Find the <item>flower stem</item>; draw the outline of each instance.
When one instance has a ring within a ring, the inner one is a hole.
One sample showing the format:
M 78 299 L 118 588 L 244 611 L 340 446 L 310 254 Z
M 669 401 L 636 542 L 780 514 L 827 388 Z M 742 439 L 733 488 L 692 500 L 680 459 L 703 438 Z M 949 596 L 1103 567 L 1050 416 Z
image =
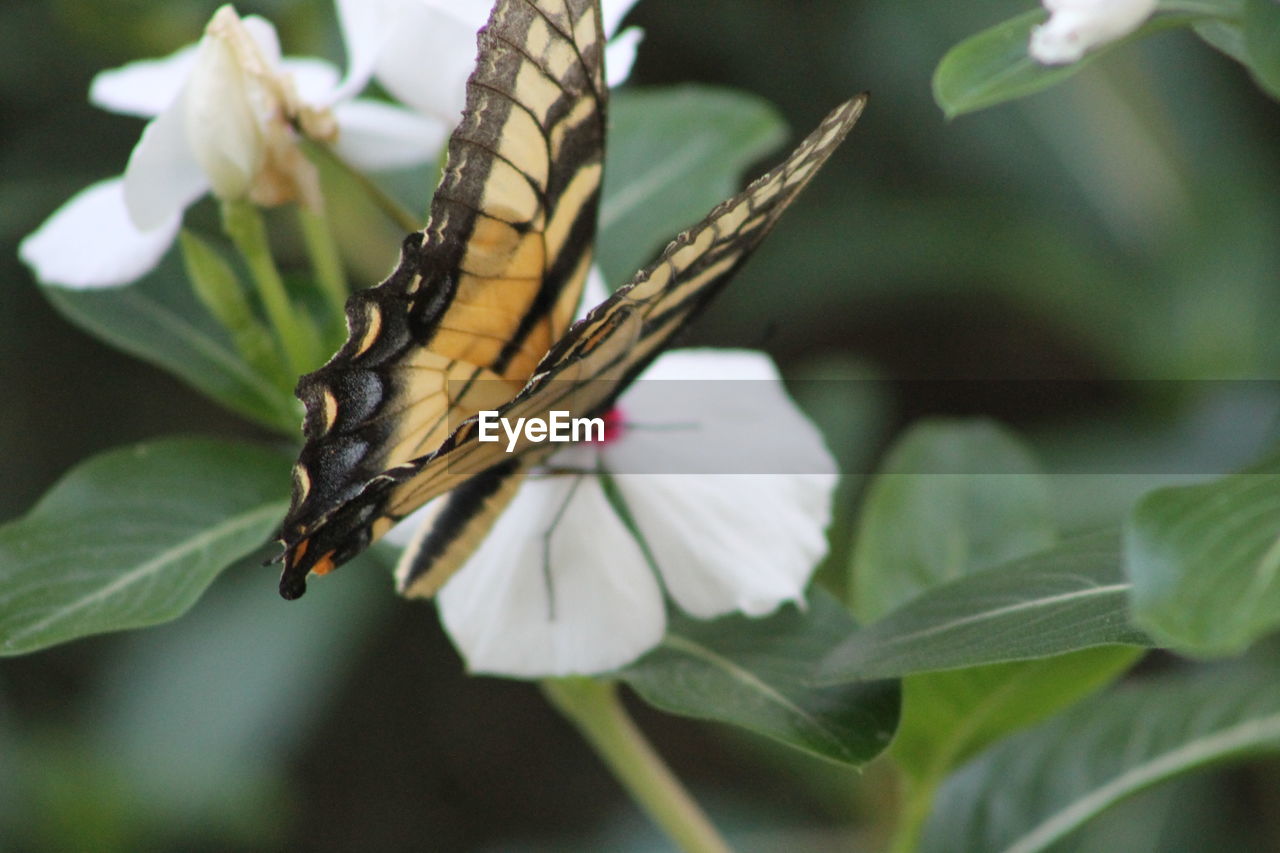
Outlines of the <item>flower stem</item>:
M 616 684 L 584 678 L 543 680 L 542 689 L 549 702 L 575 725 L 635 801 L 684 853 L 727 853 L 730 849 L 703 812 L 657 754 L 627 714 L 618 697 Z
M 193 232 L 184 228 L 179 234 L 179 242 L 188 278 L 197 297 L 212 317 L 226 330 L 240 355 L 250 367 L 285 391 L 287 400 L 295 378 L 287 374 L 281 361 L 278 348 L 270 330 L 259 320 L 238 275 L 216 250 Z
M 299 223 L 316 280 L 340 325 L 344 316 L 345 303 L 348 295 L 348 285 L 339 253 L 330 228 L 327 214 L 313 210 L 301 204 L 296 207 Z
M 307 372 L 319 364 L 320 357 L 318 334 L 309 319 L 294 307 L 287 294 L 283 280 L 271 253 L 261 212 L 252 204 L 242 201 L 225 201 L 222 206 L 222 217 L 224 230 L 242 256 L 251 273 L 269 320 L 280 342 L 291 371 L 296 375 Z
M 381 210 L 390 220 L 407 233 L 421 230 L 423 226 L 420 220 L 361 171 L 354 168 L 328 146 L 305 139 L 302 143 L 305 150 L 312 159 L 321 158 L 356 183 L 377 208 Z
M 900 791 L 901 803 L 894 831 L 889 848 L 890 853 L 914 853 L 918 848 L 925 822 L 930 814 L 937 785 L 934 781 L 913 780 L 900 771 Z

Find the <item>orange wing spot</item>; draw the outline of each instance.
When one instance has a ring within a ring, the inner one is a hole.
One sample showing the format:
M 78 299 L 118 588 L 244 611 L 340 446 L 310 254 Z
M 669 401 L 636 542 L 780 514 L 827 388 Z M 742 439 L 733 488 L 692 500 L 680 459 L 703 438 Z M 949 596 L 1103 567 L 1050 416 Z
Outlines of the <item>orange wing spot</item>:
M 582 342 L 580 352 L 584 355 L 591 352 L 612 334 L 621 321 L 617 312 L 608 315 Z
M 336 568 L 333 557 L 334 551 L 330 551 L 319 559 L 311 569 L 311 573 L 320 576 L 326 575 Z

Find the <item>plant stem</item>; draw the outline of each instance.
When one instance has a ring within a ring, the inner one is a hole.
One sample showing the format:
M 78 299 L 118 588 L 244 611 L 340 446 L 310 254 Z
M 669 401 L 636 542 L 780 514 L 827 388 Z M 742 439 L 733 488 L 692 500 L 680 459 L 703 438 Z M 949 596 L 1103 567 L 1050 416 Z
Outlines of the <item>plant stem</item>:
M 300 203 L 296 208 L 301 229 L 315 277 L 341 327 L 345 315 L 344 311 L 348 290 L 348 286 L 341 259 L 331 232 L 327 215 L 310 209 Z
M 295 309 L 287 294 L 283 280 L 271 253 L 261 212 L 252 204 L 242 201 L 225 201 L 221 209 L 224 230 L 244 259 L 249 269 L 270 322 L 279 340 L 292 373 L 296 375 L 312 370 L 319 362 L 319 345 L 317 332 L 307 317 Z
M 288 399 L 295 378 L 287 373 L 281 360 L 278 346 L 269 329 L 259 320 L 239 276 L 217 251 L 194 233 L 184 228 L 178 236 L 187 276 L 197 297 L 209 313 L 227 332 L 241 357 L 256 372 L 284 390 Z
M 924 781 L 911 779 L 906 773 L 899 771 L 900 781 L 900 806 L 897 817 L 897 821 L 889 848 L 889 853 L 915 853 L 919 846 L 920 837 L 925 823 L 930 813 L 937 784 L 936 780 Z
M 730 849 L 703 812 L 651 746 L 627 714 L 618 697 L 616 684 L 584 678 L 543 680 L 542 689 L 549 702 L 575 725 L 633 799 L 684 853 L 727 853 Z

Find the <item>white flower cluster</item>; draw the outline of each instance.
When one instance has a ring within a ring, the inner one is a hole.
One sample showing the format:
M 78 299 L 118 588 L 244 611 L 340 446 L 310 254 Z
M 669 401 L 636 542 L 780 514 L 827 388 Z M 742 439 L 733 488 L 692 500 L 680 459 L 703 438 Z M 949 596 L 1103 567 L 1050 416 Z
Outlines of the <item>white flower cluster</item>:
M 240 18 L 229 4 L 217 10 L 200 41 L 163 58 L 138 61 L 97 75 L 90 88 L 90 102 L 109 111 L 149 119 L 122 175 L 96 183 L 69 200 L 20 245 L 20 256 L 45 284 L 81 288 L 127 285 L 151 270 L 172 245 L 186 208 L 210 191 L 222 199 L 246 199 L 267 206 L 294 200 L 314 207 L 321 202 L 315 171 L 297 147 L 298 133 L 329 144 L 352 165 L 369 172 L 433 161 L 462 108 L 466 80 L 475 61 L 476 33 L 490 12 L 488 0 L 336 0 L 349 66 L 344 80 L 334 66 L 322 59 L 283 57 L 274 26 L 259 17 Z M 611 41 L 608 57 L 611 84 L 629 75 L 640 33 L 633 28 Z M 635 0 L 605 2 L 606 32 L 612 33 Z M 406 106 L 354 97 L 374 79 Z

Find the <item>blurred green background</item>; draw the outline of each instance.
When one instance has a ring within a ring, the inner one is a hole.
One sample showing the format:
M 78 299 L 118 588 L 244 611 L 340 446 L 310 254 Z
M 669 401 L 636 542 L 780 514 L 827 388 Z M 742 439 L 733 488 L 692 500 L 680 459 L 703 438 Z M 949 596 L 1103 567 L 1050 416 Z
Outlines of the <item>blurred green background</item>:
M 1269 386 L 1187 381 L 1270 378 L 1280 357 L 1280 239 L 1280 113 L 1236 65 L 1182 31 L 1150 40 L 1095 65 L 1067 84 L 1027 100 L 947 123 L 930 97 L 929 75 L 949 45 L 1032 4 L 1007 2 L 905 4 L 886 0 L 641 0 L 629 20 L 647 31 L 632 83 L 652 86 L 693 80 L 736 87 L 768 98 L 800 133 L 849 94 L 868 89 L 874 98 L 858 130 L 690 339 L 769 349 L 792 377 L 1067 381 L 1031 396 L 1019 382 L 947 384 L 829 383 L 811 404 L 842 461 L 865 466 L 903 424 L 926 414 L 988 414 L 1025 433 L 1050 470 L 1141 471 L 1144 476 L 1056 477 L 1058 510 L 1067 529 L 1112 522 L 1170 459 L 1174 476 L 1218 471 L 1247 458 L 1271 433 Z M 7 849 L 650 849 L 658 841 L 585 747 L 529 685 L 465 677 L 430 608 L 393 599 L 385 573 L 352 571 L 299 608 L 274 596 L 275 572 L 250 561 L 225 575 L 187 618 L 152 631 L 96 638 L 0 664 L 0 847 Z M 0 9 L 0 270 L 0 484 L 0 519 L 21 514 L 62 471 L 92 452 L 172 432 L 254 435 L 253 430 L 161 372 L 119 354 L 70 327 L 49 308 L 16 258 L 16 242 L 78 188 L 121 171 L 142 124 L 91 108 L 85 96 L 94 72 L 192 42 L 217 4 L 192 0 L 9 0 Z M 786 753 L 755 738 L 635 709 L 661 750 L 744 850 L 875 848 L 892 795 L 875 767 L 860 776 Z M 1111 849 L 1125 831 L 1164 851 L 1171 837 L 1134 827 L 1172 825 L 1190 846 L 1276 805 L 1276 768 L 1261 767 L 1152 792 L 1078 843 L 1079 849 Z M 288 52 L 343 59 L 329 3 L 280 0 L 237 6 L 273 19 Z M 828 576 L 840 578 L 857 478 L 851 478 Z

